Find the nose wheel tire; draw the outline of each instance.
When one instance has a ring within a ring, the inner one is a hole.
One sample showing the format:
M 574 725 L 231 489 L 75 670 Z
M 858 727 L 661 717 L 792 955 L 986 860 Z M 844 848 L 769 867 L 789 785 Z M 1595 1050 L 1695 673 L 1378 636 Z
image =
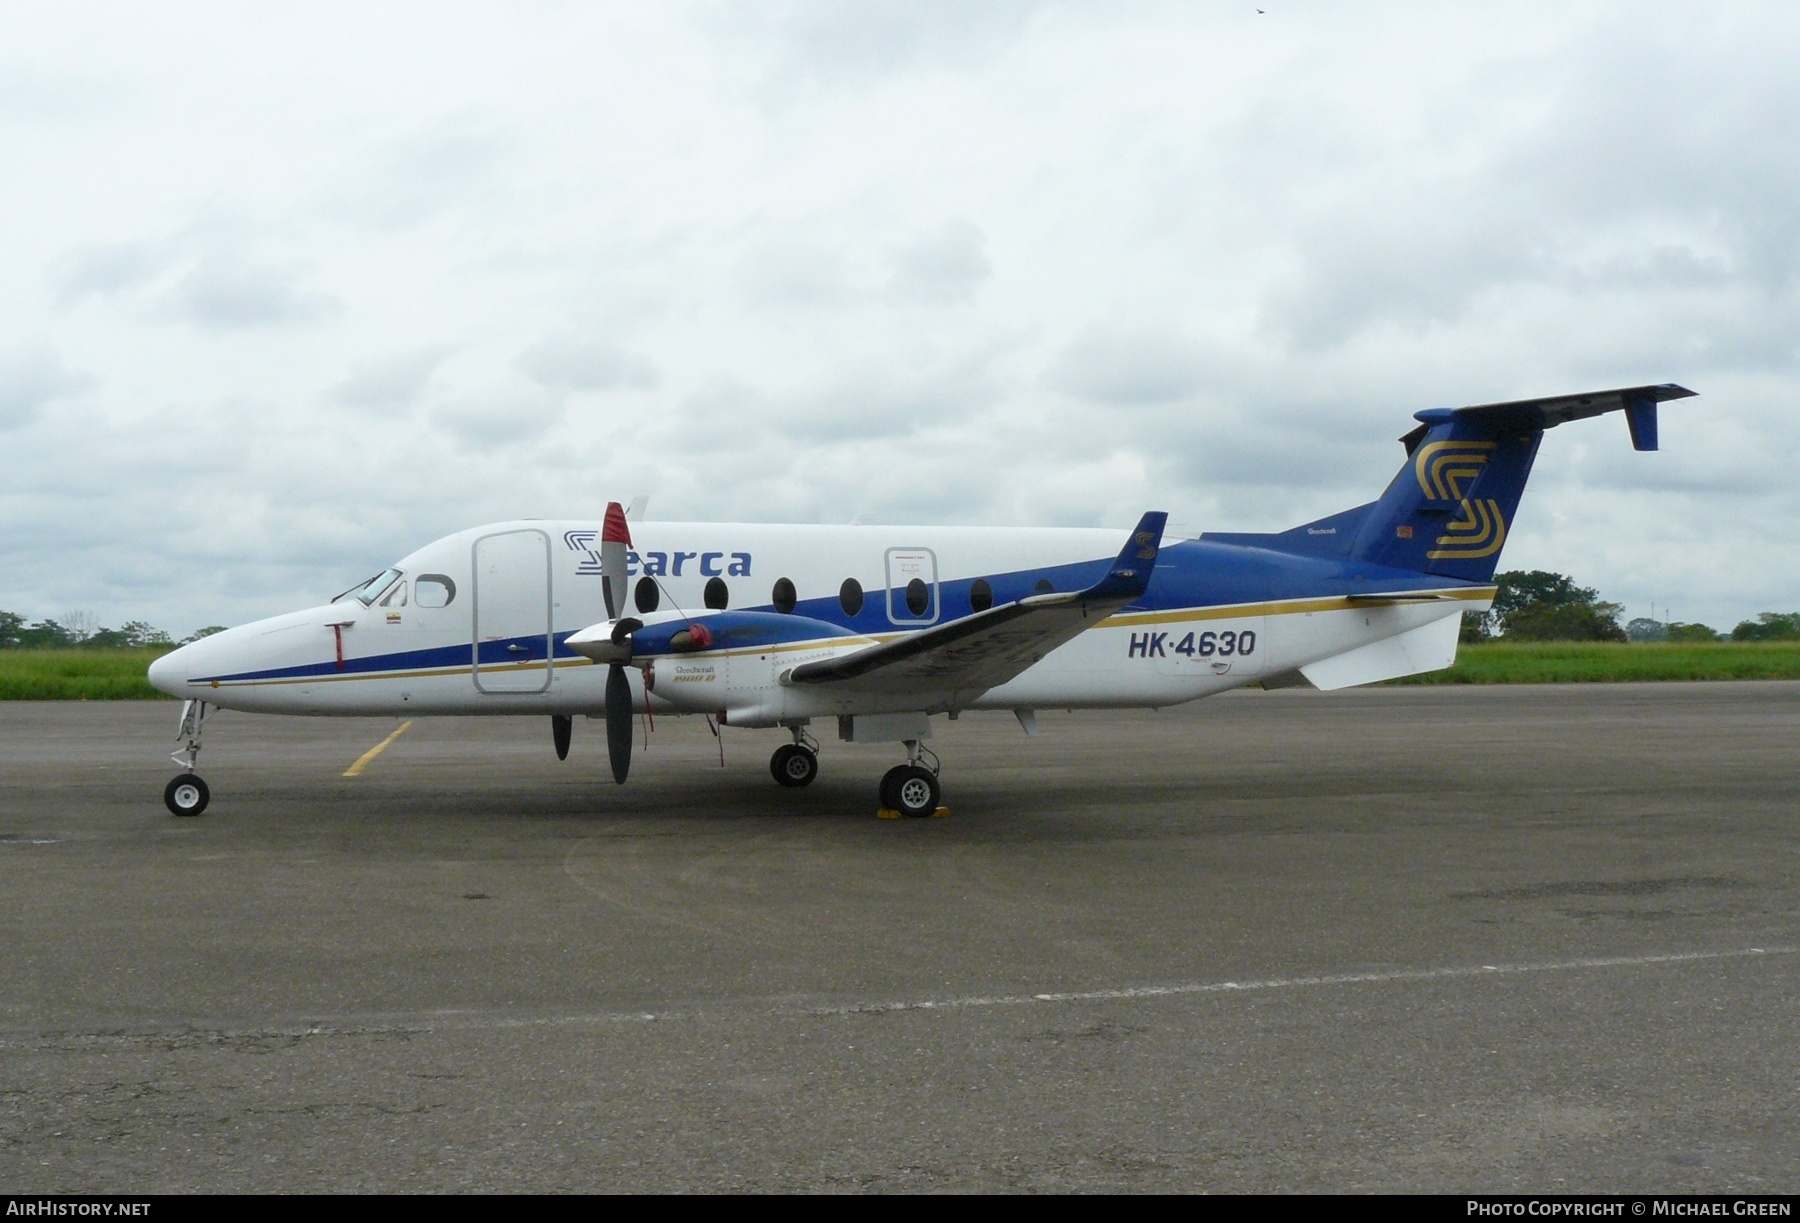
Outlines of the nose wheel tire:
M 897 812 L 908 818 L 924 818 L 932 816 L 938 808 L 941 792 L 937 777 L 925 768 L 912 765 L 902 765 L 890 770 L 881 780 L 880 799 L 883 808 Z
M 206 783 L 197 775 L 192 773 L 183 773 L 171 779 L 165 788 L 164 795 L 165 804 L 171 813 L 180 817 L 191 817 L 200 815 L 206 808 L 210 799 L 210 793 Z
M 817 755 L 803 745 L 787 744 L 777 749 L 771 759 L 770 766 L 773 777 L 781 786 L 791 788 L 805 787 L 814 780 L 818 771 Z

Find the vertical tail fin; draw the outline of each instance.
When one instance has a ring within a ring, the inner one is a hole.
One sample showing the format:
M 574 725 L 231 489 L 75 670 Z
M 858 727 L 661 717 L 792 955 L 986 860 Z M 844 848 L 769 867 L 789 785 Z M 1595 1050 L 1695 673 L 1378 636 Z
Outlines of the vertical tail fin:
M 1477 582 L 1492 577 L 1541 440 L 1542 429 L 1516 424 L 1496 429 L 1483 422 L 1458 418 L 1451 409 L 1418 413 L 1424 424 L 1408 436 L 1409 459 L 1364 520 L 1351 552 L 1353 557 L 1387 566 Z
M 1408 461 L 1362 520 L 1350 556 L 1374 563 L 1468 581 L 1491 580 L 1544 431 L 1560 423 L 1624 409 L 1636 449 L 1656 449 L 1656 407 L 1661 401 L 1692 396 L 1692 391 L 1670 384 L 1455 409 L 1433 409 L 1415 414 L 1421 425 L 1406 436 Z

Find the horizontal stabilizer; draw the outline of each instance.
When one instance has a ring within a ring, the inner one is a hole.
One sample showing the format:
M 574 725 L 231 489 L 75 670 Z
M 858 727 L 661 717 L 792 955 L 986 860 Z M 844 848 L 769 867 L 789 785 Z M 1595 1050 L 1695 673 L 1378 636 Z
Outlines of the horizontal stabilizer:
M 1461 407 L 1431 409 L 1414 414 L 1422 425 L 1401 439 L 1407 443 L 1409 455 L 1432 427 L 1455 420 L 1493 431 L 1510 428 L 1542 430 L 1572 421 L 1623 410 L 1635 450 L 1652 451 L 1658 448 L 1657 407 L 1661 402 L 1695 396 L 1696 392 L 1672 383 Z

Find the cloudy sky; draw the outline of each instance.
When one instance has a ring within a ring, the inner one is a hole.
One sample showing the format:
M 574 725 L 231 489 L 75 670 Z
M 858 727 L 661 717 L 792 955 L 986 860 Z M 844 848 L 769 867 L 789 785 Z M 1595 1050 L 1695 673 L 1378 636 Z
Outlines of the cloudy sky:
M 1374 497 L 1403 458 L 1396 440 L 1419 408 L 1675 380 L 1703 397 L 1664 408 L 1663 453 L 1634 454 L 1617 417 L 1551 432 L 1502 564 L 1565 571 L 1629 607 L 1727 626 L 1757 611 L 1800 608 L 1800 418 L 1800 15 L 1790 4 L 1455 5 L 943 2 L 828 4 L 8 5 L 0 11 L 0 608 L 39 618 L 78 609 L 185 631 L 311 604 L 440 534 L 501 517 L 598 515 L 606 500 L 650 493 L 653 518 L 1126 526 L 1145 508 L 1166 508 L 1182 530 L 1276 530 Z

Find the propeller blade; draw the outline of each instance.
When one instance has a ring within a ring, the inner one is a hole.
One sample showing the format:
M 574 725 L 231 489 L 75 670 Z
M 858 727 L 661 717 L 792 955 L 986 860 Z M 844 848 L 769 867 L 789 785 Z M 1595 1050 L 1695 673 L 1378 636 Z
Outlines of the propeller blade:
M 572 718 L 566 715 L 552 715 L 553 742 L 558 760 L 566 760 L 570 750 L 572 730 Z
M 600 557 L 603 595 L 609 619 L 618 619 L 624 612 L 627 590 L 627 556 L 631 543 L 625 512 L 617 501 L 608 503 L 603 525 Z
M 609 666 L 605 694 L 605 710 L 609 756 L 615 781 L 621 785 L 625 782 L 629 771 L 634 731 L 632 701 L 630 687 L 623 664 L 614 663 Z

